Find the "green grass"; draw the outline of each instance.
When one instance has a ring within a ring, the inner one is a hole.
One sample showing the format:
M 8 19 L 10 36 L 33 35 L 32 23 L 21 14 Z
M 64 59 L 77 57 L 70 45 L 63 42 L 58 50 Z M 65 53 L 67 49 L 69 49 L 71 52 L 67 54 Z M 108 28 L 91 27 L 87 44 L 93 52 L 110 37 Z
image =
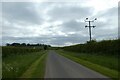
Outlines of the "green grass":
M 101 65 L 105 67 L 107 67 L 111 69 L 118 70 L 118 57 L 113 56 L 109 55 L 103 55 L 97 54 L 91 53 L 93 54 L 82 53 L 68 52 L 65 53 L 75 57 L 85 60 L 89 61 L 96 64 Z
M 117 65 L 116 66 L 118 65 L 112 57 L 105 56 L 107 57 L 100 55 L 102 56 L 98 55 L 100 56 L 96 55 L 80 54 L 71 52 L 61 51 L 57 51 L 58 53 L 74 61 L 87 67 L 94 70 L 107 76 L 111 78 L 118 78 L 118 71 L 114 69 L 111 69 L 110 64 L 115 65 L 113 66 Z M 113 63 L 114 62 L 116 63 Z
M 88 43 L 74 45 L 62 47 L 64 48 L 61 48 L 67 51 L 70 51 L 84 53 L 94 53 L 102 55 L 100 54 L 104 55 L 108 55 L 117 56 L 120 54 L 117 52 L 120 52 L 119 47 L 120 39 L 116 39 L 114 40 L 103 40 L 99 42 L 93 40 L 90 42 L 86 42 Z
M 40 58 L 40 56 L 41 56 L 46 52 L 42 51 L 39 51 L 41 52 L 35 52 L 28 54 L 26 54 L 22 55 L 24 54 L 19 55 L 21 54 L 18 55 L 8 56 L 4 58 L 3 57 L 2 68 L 2 77 L 5 78 L 17 78 L 21 76 L 31 65 L 33 63 L 35 63 L 33 62 Z
M 47 54 L 43 54 L 43 55 L 38 58 L 40 59 L 38 59 L 25 71 L 21 77 L 22 78 L 44 78 L 45 68 L 46 58 Z
M 47 54 L 46 54 L 42 56 L 40 61 L 37 66 L 34 72 L 33 73 L 32 77 L 35 78 L 44 78 L 46 66 L 46 62 Z
M 34 49 L 29 47 L 19 47 L 9 46 L 5 46 L 3 47 L 2 48 L 2 58 L 4 58 L 9 56 L 18 55 L 23 55 L 21 54 L 25 55 L 23 54 L 29 54 L 34 52 L 38 52 L 42 50 L 38 48 Z
M 2 58 L 0 56 L 0 80 L 2 77 Z
M 0 80 L 2 77 L 2 47 L 0 45 Z

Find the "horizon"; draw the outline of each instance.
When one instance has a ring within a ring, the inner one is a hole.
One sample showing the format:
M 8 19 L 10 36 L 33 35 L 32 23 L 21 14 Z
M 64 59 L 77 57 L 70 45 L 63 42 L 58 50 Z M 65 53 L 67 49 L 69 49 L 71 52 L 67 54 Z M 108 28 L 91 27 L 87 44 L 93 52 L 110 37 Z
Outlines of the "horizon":
M 22 44 L 26 44 L 27 47 L 28 44 L 33 45 L 37 45 L 38 44 L 43 45 L 47 45 L 53 47 L 65 47 L 78 45 L 83 44 L 85 44 L 90 41 L 85 41 L 87 42 L 75 44 L 64 46 L 56 46 L 52 45 L 54 46 L 48 44 L 36 43 L 27 43 L 21 42 L 23 43 L 17 43 L 21 45 Z M 104 40 L 98 40 L 100 41 L 92 40 L 98 42 L 105 41 L 113 40 L 111 41 L 115 40 L 119 40 L 119 38 L 115 38 L 117 39 L 110 39 L 106 40 L 102 39 Z M 7 46 L 7 44 L 9 44 L 11 47 L 12 45 L 10 44 L 15 44 L 13 43 L 7 43 L 4 45 L 1 46 Z

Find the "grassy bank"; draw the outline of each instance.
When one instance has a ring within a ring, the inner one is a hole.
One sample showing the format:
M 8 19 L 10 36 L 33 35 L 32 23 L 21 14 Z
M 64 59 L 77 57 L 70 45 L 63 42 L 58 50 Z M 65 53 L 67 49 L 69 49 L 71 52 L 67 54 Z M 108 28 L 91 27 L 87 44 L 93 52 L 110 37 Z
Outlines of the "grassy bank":
M 34 72 L 33 73 L 32 77 L 35 78 L 44 78 L 45 73 L 46 63 L 47 54 L 46 54 L 42 56 L 40 60 L 40 61 L 36 67 Z
M 83 44 L 74 45 L 63 47 L 64 50 L 69 51 L 81 53 L 86 53 L 91 54 L 89 53 L 94 53 L 102 55 L 107 55 L 118 56 L 119 54 L 119 50 L 120 52 L 119 47 L 120 39 L 115 39 L 117 40 L 103 40 L 99 42 L 95 41 L 88 42 Z
M 105 56 L 93 54 L 91 55 L 80 53 L 82 54 L 78 53 L 64 51 L 60 50 L 62 51 L 58 50 L 60 51 L 57 51 L 58 53 L 74 61 L 87 67 L 103 74 L 111 78 L 118 78 L 118 73 L 116 69 L 118 69 L 118 64 L 117 61 L 116 63 L 117 59 L 111 56 Z M 109 65 L 114 65 L 112 67 Z
M 22 78 L 44 78 L 45 71 L 45 67 L 46 59 L 47 54 L 43 54 L 43 55 L 38 58 L 40 59 L 38 59 L 33 63 L 32 64 L 23 74 L 21 77 Z
M 30 66 L 39 59 L 41 58 L 41 62 L 39 63 L 44 63 L 43 59 L 46 57 L 44 57 L 42 58 L 43 55 L 45 55 L 46 51 L 35 49 L 34 50 L 30 48 L 21 48 L 23 53 L 21 53 L 21 51 L 19 49 L 19 48 L 14 47 L 16 48 L 11 47 L 9 48 L 7 47 L 2 50 L 4 50 L 2 54 L 4 54 L 6 55 L 1 57 L 3 57 L 2 60 L 3 58 L 2 63 L 2 77 L 5 78 L 17 78 L 21 77 L 26 70 L 29 69 Z M 7 53 L 5 50 L 9 50 L 10 52 Z M 43 68 L 40 70 L 42 71 L 40 77 L 43 73 L 44 74 L 42 70 Z M 44 66 L 43 64 L 42 66 Z M 17 53 L 14 53 L 15 52 Z

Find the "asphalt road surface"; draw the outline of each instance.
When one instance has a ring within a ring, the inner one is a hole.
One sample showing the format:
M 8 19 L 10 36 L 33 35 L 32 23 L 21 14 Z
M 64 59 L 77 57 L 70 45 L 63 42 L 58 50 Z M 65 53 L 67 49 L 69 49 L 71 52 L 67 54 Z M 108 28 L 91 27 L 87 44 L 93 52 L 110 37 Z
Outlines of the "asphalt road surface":
M 45 78 L 107 78 L 107 77 L 99 73 L 85 67 L 71 60 L 60 55 L 53 51 L 49 51 L 47 60 L 46 65 L 46 69 Z

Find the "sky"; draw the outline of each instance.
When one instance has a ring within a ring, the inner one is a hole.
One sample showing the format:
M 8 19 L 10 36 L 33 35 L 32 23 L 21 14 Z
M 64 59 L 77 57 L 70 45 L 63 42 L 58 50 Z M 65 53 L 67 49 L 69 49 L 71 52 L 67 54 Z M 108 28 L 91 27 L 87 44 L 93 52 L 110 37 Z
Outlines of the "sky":
M 32 0 L 22 1 L 15 2 L 15 0 L 3 0 L 0 4 L 2 7 L 0 10 L 0 18 L 1 18 L 0 22 L 1 26 L 2 26 L 0 30 L 2 37 L 0 37 L 2 40 L 0 44 L 3 45 L 7 43 L 15 43 L 13 42 L 20 43 L 37 43 L 48 44 L 54 46 L 66 46 L 84 43 L 89 40 L 89 35 L 88 28 L 85 28 L 85 25 L 89 25 L 84 20 L 89 17 L 89 20 L 94 20 L 94 18 L 97 18 L 97 20 L 90 24 L 97 26 L 94 28 L 92 28 L 92 39 L 99 41 L 102 40 L 113 39 L 117 39 L 118 37 L 118 0 L 83 0 L 67 1 L 63 0 L 61 1 L 57 0 L 47 1 Z

